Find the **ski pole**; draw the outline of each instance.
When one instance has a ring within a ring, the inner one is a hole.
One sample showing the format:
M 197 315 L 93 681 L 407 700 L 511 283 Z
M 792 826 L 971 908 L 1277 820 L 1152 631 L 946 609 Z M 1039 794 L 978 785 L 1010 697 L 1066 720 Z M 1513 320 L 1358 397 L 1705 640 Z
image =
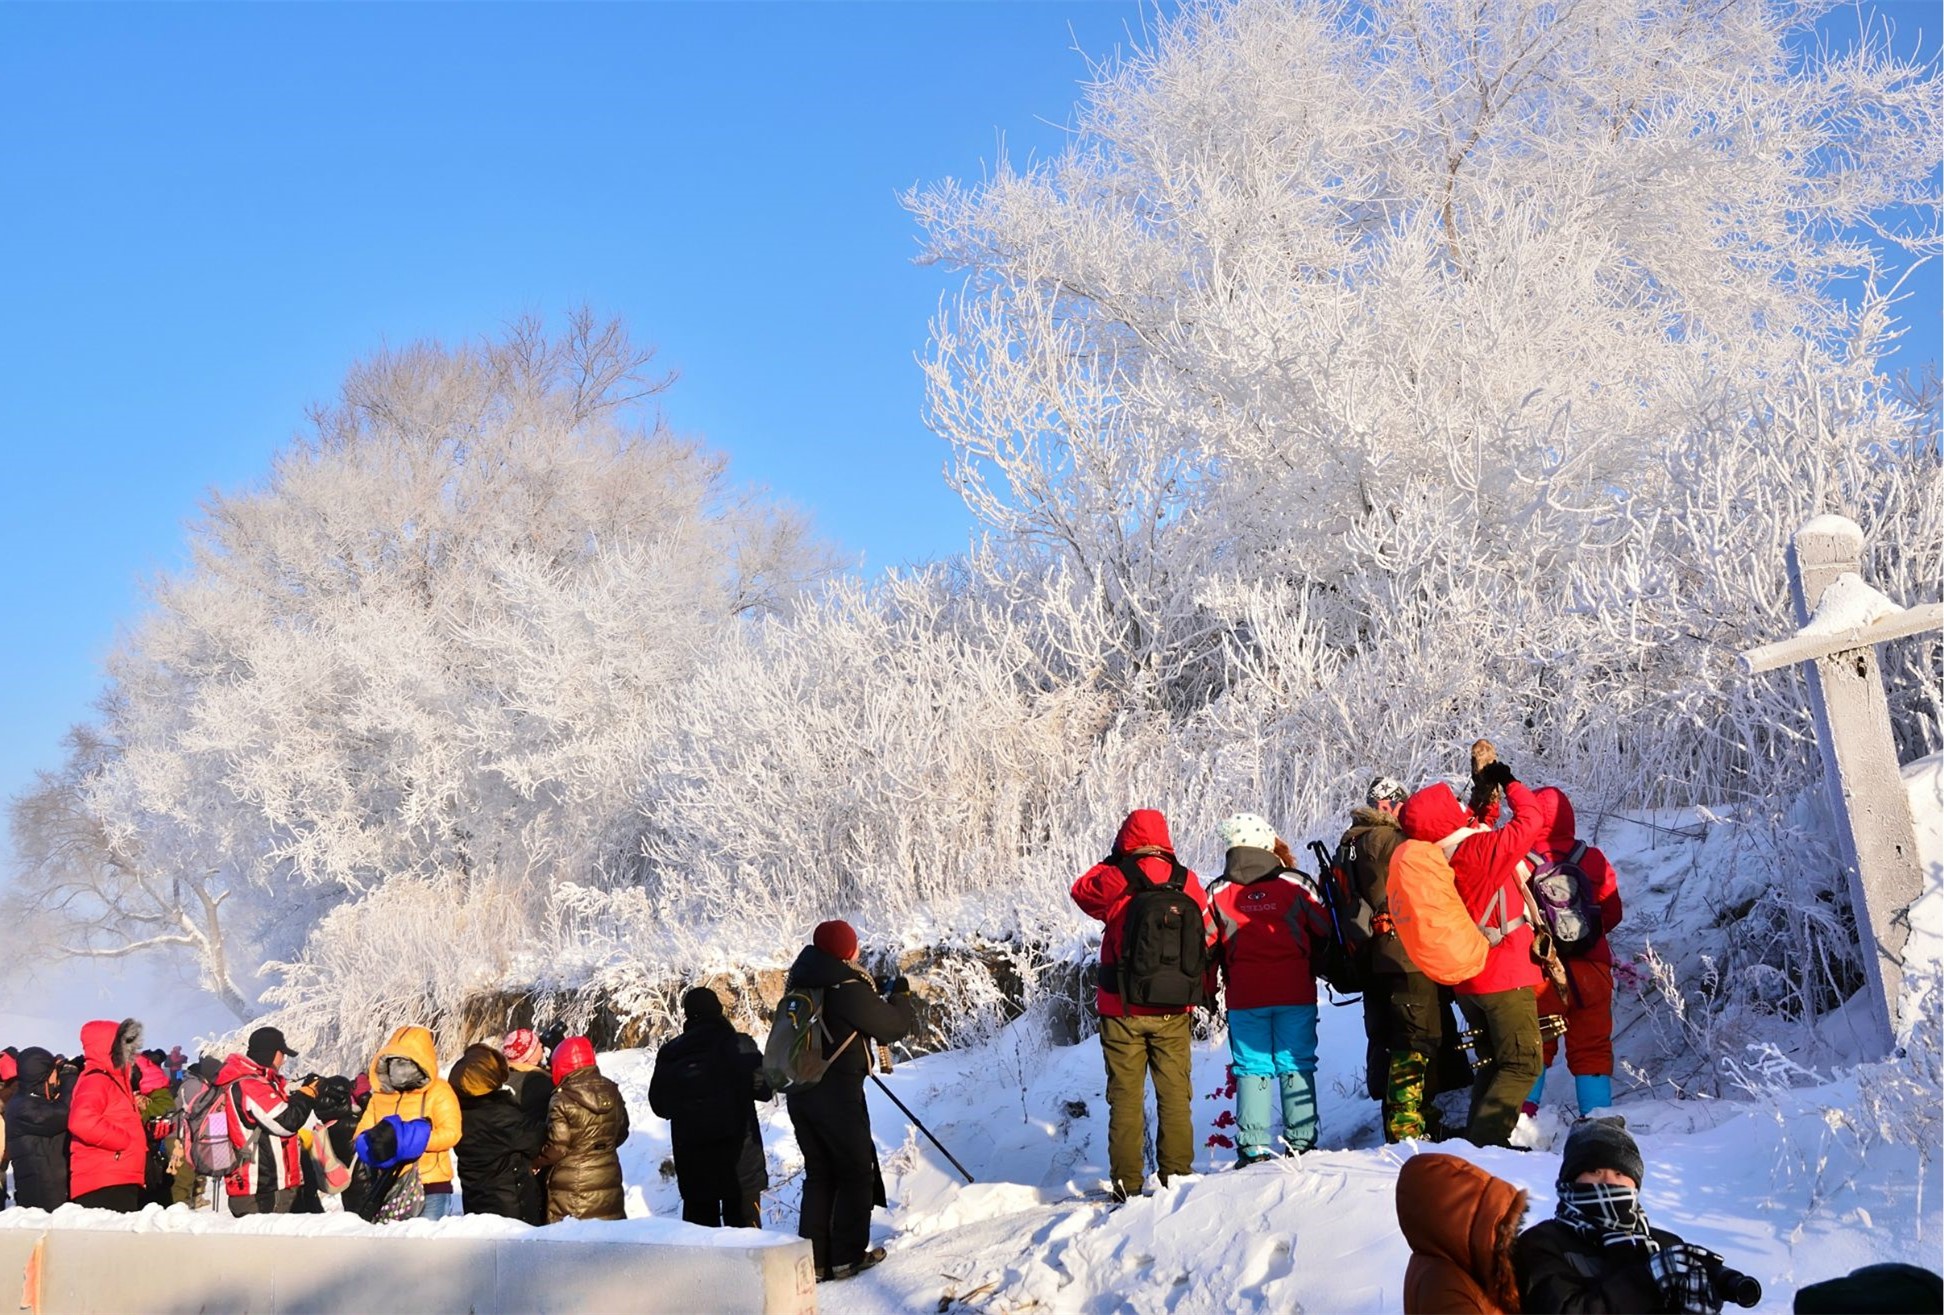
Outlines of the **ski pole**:
M 964 1178 L 969 1185 L 975 1182 L 974 1178 L 913 1112 L 895 1095 L 876 1073 L 868 1073 L 872 1080 L 903 1114 L 910 1123 L 926 1136 Z

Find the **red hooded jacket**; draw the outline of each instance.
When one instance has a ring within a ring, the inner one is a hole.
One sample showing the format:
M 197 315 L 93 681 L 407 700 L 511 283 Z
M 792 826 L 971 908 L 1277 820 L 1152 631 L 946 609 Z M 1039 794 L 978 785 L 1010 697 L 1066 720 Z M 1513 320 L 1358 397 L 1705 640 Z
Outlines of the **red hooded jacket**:
M 1272 852 L 1250 848 L 1230 849 L 1224 877 L 1215 883 L 1209 902 L 1219 933 L 1218 959 L 1224 980 L 1227 1008 L 1234 1010 L 1317 1004 L 1314 951 L 1330 934 L 1327 912 L 1299 875 L 1284 869 Z
M 129 1074 L 136 1042 L 126 1045 L 127 1054 L 116 1054 L 119 1035 L 129 1024 L 97 1019 L 82 1026 L 81 1035 L 85 1064 L 75 1083 L 69 1117 L 70 1149 L 70 1198 L 77 1198 L 105 1187 L 145 1184 L 148 1140 Z
M 1581 856 L 1580 867 L 1592 883 L 1601 913 L 1602 935 L 1578 958 L 1607 965 L 1612 964 L 1612 954 L 1606 935 L 1622 921 L 1623 908 L 1617 885 L 1617 875 L 1602 851 L 1589 845 Z M 1550 830 L 1533 848 L 1543 861 L 1566 857 L 1577 842 L 1575 811 L 1568 796 L 1556 787 L 1547 787 L 1533 793 L 1551 818 Z
M 1550 827 L 1551 817 L 1524 784 L 1514 781 L 1504 791 L 1514 815 L 1512 822 L 1496 830 L 1480 831 L 1461 840 L 1449 857 L 1459 895 L 1473 919 L 1485 920 L 1496 896 L 1502 892 L 1501 917 L 1493 917 L 1493 926 L 1518 921 L 1491 949 L 1480 974 L 1454 987 L 1460 995 L 1482 995 L 1539 985 L 1545 977 L 1531 954 L 1533 931 L 1526 919 L 1520 862 Z M 1450 786 L 1439 782 L 1417 792 L 1405 804 L 1399 818 L 1407 837 L 1436 844 L 1476 823 Z
M 1103 923 L 1096 1011 L 1103 1017 L 1169 1015 L 1189 1012 L 1190 1007 L 1127 1006 L 1122 1003 L 1117 986 L 1125 914 L 1129 900 L 1126 878 L 1110 861 L 1090 867 L 1071 887 L 1071 896 L 1077 906 L 1089 916 Z M 1170 876 L 1173 847 L 1164 816 L 1157 810 L 1143 809 L 1132 811 L 1122 824 L 1113 846 L 1115 856 L 1151 848 L 1162 852 L 1136 857 L 1141 869 L 1152 881 L 1163 882 Z M 1187 871 L 1184 890 L 1202 908 L 1206 943 L 1213 947 L 1216 937 L 1206 892 L 1194 871 Z

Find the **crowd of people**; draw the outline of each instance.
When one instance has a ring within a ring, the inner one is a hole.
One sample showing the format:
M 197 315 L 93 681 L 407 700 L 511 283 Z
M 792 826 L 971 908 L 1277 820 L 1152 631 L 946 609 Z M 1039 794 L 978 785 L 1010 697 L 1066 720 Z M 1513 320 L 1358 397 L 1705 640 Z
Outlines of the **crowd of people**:
M 357 1078 L 309 1073 L 294 1082 L 285 1069 L 298 1056 L 277 1027 L 256 1028 L 242 1052 L 188 1062 L 181 1051 L 141 1050 L 142 1025 L 134 1019 L 84 1024 L 78 1060 L 36 1046 L 0 1051 L 0 1164 L 11 1169 L 14 1206 L 51 1210 L 68 1203 L 128 1213 L 152 1204 L 224 1209 L 235 1216 L 321 1212 L 327 1195 L 374 1222 L 443 1217 L 463 1210 L 546 1224 L 566 1218 L 618 1219 L 624 1217 L 619 1147 L 628 1135 L 628 1115 L 619 1089 L 600 1072 L 587 1037 L 556 1037 L 550 1048 L 529 1028 L 511 1032 L 497 1045 L 470 1045 L 442 1078 L 431 1031 L 411 1025 L 396 1030 Z

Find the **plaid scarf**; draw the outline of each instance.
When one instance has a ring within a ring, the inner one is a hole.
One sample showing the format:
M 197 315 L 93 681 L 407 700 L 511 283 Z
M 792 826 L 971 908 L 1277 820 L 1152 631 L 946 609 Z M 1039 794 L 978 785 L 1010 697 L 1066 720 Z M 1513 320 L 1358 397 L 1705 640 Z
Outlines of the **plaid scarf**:
M 1640 1207 L 1638 1189 L 1597 1183 L 1572 1183 L 1558 1185 L 1555 1218 L 1588 1239 L 1597 1241 L 1605 1248 L 1625 1248 L 1639 1251 L 1642 1256 L 1651 1256 L 1658 1248 L 1651 1238 L 1648 1221 Z

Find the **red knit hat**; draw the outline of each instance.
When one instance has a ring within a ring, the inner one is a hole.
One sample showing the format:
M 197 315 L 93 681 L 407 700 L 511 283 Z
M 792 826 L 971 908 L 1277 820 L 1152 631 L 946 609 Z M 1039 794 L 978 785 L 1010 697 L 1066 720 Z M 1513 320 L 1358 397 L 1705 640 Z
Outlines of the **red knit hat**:
M 841 920 L 829 920 L 819 924 L 813 933 L 812 942 L 815 947 L 841 960 L 850 960 L 856 956 L 858 949 L 858 938 L 856 932 L 848 922 Z

